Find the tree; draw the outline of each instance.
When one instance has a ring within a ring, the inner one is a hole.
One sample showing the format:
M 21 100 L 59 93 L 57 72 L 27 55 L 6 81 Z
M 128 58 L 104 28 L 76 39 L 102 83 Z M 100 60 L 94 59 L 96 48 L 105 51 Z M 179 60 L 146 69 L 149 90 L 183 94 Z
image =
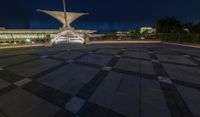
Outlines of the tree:
M 191 33 L 200 33 L 200 23 L 194 25 L 193 24 L 190 28 Z
M 183 28 L 187 28 L 190 29 L 193 27 L 193 23 L 192 22 L 189 22 L 182 24 Z
M 158 34 L 159 33 L 180 33 L 184 32 L 184 29 L 181 24 L 179 20 L 178 20 L 174 17 L 169 17 L 167 18 L 158 20 L 156 24 Z

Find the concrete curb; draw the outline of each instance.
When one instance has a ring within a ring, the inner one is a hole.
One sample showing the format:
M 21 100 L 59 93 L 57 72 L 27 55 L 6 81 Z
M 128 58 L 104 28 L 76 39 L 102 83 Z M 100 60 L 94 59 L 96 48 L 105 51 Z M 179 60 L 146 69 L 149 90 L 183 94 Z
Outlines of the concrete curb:
M 198 48 L 200 48 L 200 45 L 199 45 L 185 44 L 176 43 L 166 42 L 161 42 L 161 43 L 170 45 L 174 45 L 187 47 Z
M 127 44 L 131 43 L 129 44 L 134 43 L 161 43 L 161 41 L 92 41 L 87 44 L 112 44 L 125 43 L 126 44 L 127 42 Z
M 7 49 L 18 48 L 22 48 L 35 47 L 41 47 L 45 45 L 41 44 L 39 45 L 26 45 L 12 46 L 8 46 L 0 47 L 0 49 Z

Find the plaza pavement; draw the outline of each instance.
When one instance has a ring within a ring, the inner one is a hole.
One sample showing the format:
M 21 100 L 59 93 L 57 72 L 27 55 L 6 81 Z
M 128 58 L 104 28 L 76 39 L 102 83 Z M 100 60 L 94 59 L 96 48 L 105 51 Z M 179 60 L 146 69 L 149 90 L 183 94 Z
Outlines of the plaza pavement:
M 200 117 L 200 49 L 157 43 L 135 44 L 119 44 L 92 44 L 81 47 L 77 46 L 39 47 L 7 49 L 0 50 L 0 117 Z

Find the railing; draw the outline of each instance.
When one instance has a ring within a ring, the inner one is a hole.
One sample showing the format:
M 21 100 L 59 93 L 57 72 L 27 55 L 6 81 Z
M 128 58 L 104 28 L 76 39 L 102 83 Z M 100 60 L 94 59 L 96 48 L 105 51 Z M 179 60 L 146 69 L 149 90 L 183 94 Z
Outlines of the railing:
M 56 37 L 51 40 L 50 45 L 60 44 L 59 43 L 61 44 L 62 42 L 63 44 L 66 43 L 64 44 L 69 43 L 84 43 L 85 41 L 85 40 L 82 36 L 82 35 L 71 30 L 66 30 L 62 32 L 61 32 L 56 35 Z

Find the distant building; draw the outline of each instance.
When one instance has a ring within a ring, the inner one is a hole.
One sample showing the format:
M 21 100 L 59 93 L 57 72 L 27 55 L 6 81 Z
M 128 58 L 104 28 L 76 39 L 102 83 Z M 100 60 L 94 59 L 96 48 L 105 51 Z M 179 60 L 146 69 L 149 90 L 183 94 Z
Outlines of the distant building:
M 59 29 L 7 29 L 3 28 L 2 30 L 0 27 L 0 43 L 3 42 L 22 42 L 27 40 L 25 39 L 30 39 L 32 41 L 40 41 L 54 38 L 60 31 Z M 90 34 L 95 32 L 97 31 L 91 30 L 75 30 L 75 32 L 83 35 L 86 34 Z
M 81 40 L 82 42 L 86 42 L 91 34 L 97 31 L 93 30 L 78 30 L 72 27 L 71 26 L 72 23 L 80 17 L 89 14 L 87 13 L 68 12 L 66 12 L 66 5 L 64 0 L 63 1 L 64 12 L 62 11 L 56 11 L 42 10 L 38 9 L 37 11 L 45 13 L 54 18 L 58 21 L 63 24 L 63 27 L 62 27 L 58 29 L 7 29 L 2 27 L 2 29 L 0 26 L 0 43 L 20 42 L 28 41 L 33 42 L 37 42 L 44 41 L 46 42 L 50 41 L 52 42 L 50 43 L 55 43 L 51 41 L 61 42 L 78 42 Z
M 87 13 L 83 13 L 67 12 L 67 22 L 65 22 L 64 12 L 56 11 L 39 10 L 37 11 L 43 12 L 53 17 L 63 24 L 63 28 L 57 29 L 7 29 L 3 27 L 0 27 L 0 43 L 9 42 L 23 42 L 27 40 L 28 39 L 34 42 L 43 41 L 45 41 L 51 39 L 51 40 L 55 38 L 59 34 L 63 31 L 68 30 L 73 31 L 73 33 L 75 33 L 79 36 L 83 36 L 83 37 L 87 35 L 88 36 L 92 33 L 97 32 L 94 30 L 78 30 L 71 27 L 70 24 L 80 17 L 84 15 L 87 15 Z M 71 37 L 73 36 L 69 35 L 65 37 Z
M 4 30 L 6 28 L 4 27 L 0 27 L 0 30 Z
M 151 27 L 141 27 L 140 31 L 141 35 L 142 33 L 146 33 L 150 34 L 151 33 L 155 33 L 156 31 L 157 30 Z

